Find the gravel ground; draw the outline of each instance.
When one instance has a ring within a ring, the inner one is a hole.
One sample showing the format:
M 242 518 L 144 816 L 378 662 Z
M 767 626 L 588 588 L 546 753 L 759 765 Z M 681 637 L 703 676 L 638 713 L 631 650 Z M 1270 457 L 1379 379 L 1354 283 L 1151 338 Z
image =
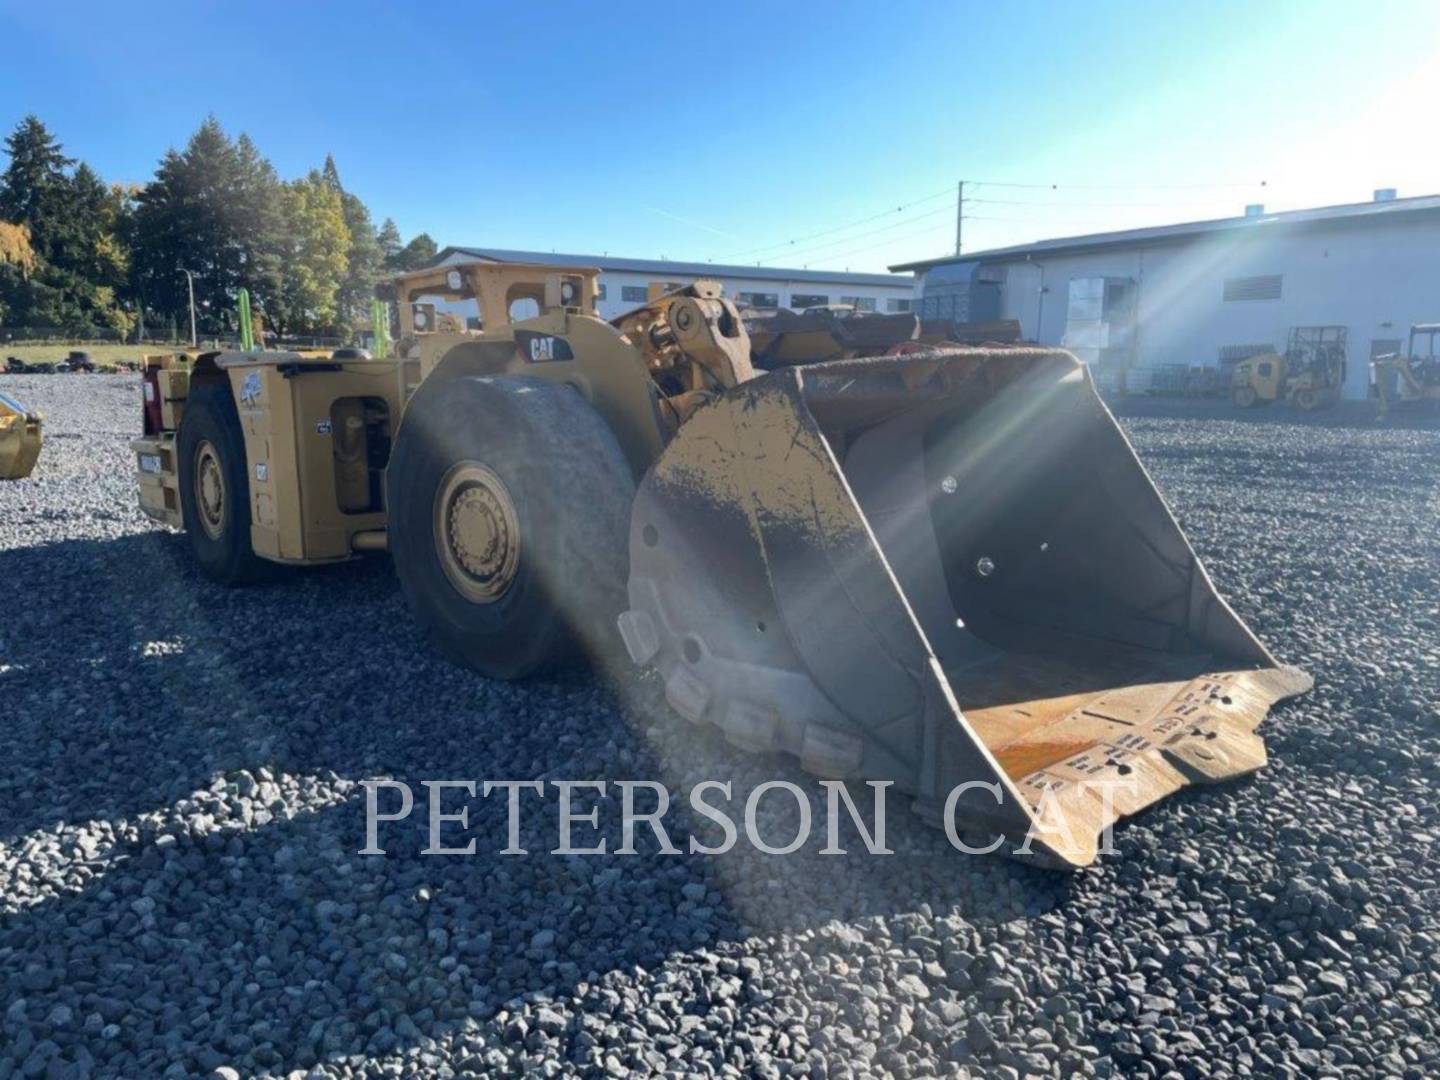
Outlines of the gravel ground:
M 470 802 L 475 857 L 420 857 L 422 814 L 381 832 L 387 857 L 362 856 L 366 777 L 429 778 L 656 778 L 679 790 L 700 777 L 805 779 L 669 722 L 645 682 L 619 698 L 591 675 L 509 686 L 451 670 L 421 646 L 384 561 L 288 576 L 276 585 L 230 592 L 196 578 L 179 537 L 155 528 L 135 510 L 126 440 L 139 420 L 137 380 L 129 376 L 0 378 L 0 386 L 48 414 L 47 448 L 32 479 L 0 487 L 0 731 L 0 1076 L 518 1073 L 1065 1076 L 1385 1075 L 1418 1078 L 1440 1074 L 1437 710 L 1440 706 L 1440 433 L 1374 426 L 1366 413 L 1305 425 L 1280 412 L 1243 418 L 1143 415 L 1124 422 L 1225 594 L 1276 653 L 1314 673 L 1318 687 L 1265 722 L 1272 764 L 1252 780 L 1182 793 L 1116 830 L 1117 853 L 1089 872 L 1063 876 L 999 858 L 964 858 L 907 814 L 890 815 L 892 857 L 761 854 L 743 844 L 724 857 L 664 856 L 643 836 L 639 856 L 554 856 L 554 797 L 525 815 L 528 857 L 501 857 L 506 815 L 498 797 Z M 674 808 L 665 823 L 682 847 L 692 824 Z

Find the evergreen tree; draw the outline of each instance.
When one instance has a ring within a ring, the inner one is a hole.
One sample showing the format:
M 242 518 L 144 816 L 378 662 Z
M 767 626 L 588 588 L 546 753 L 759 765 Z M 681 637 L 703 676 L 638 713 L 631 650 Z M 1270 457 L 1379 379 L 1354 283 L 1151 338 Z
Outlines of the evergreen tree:
M 48 257 L 54 234 L 62 224 L 66 210 L 67 169 L 75 162 L 63 155 L 61 145 L 37 117 L 28 114 L 5 140 L 9 163 L 0 181 L 0 220 L 28 225 L 31 235 L 31 245 L 42 260 Z
M 167 151 L 152 181 L 139 195 L 136 216 L 135 286 L 147 306 L 162 314 L 175 316 L 182 326 L 188 317 L 188 291 L 184 270 L 192 271 L 198 321 L 203 332 L 216 333 L 230 326 L 228 313 L 240 280 L 242 258 L 234 228 L 236 216 L 232 201 L 239 187 L 236 149 L 212 116 L 195 131 L 183 152 Z
M 381 249 L 384 269 L 390 271 L 397 268 L 395 262 L 404 246 L 400 233 L 393 219 L 387 217 L 380 228 L 377 239 Z
M 0 284 L 1 300 L 11 321 L 46 326 L 61 326 L 81 333 L 96 325 L 127 330 L 132 318 L 119 304 L 118 293 L 125 283 L 128 267 L 123 228 L 124 198 L 108 188 L 85 163 L 69 172 L 75 161 L 65 156 L 58 141 L 37 118 L 28 115 L 5 141 L 9 161 L 0 183 L 0 220 L 26 227 L 33 263 L 24 275 L 7 274 Z
M 236 141 L 239 179 L 232 219 L 242 254 L 242 283 L 250 290 L 254 304 L 263 311 L 273 302 L 277 302 L 283 285 L 286 219 L 283 206 L 282 183 L 271 163 L 262 156 L 248 135 L 241 134 Z
M 148 185 L 130 191 L 106 184 L 91 168 L 66 156 L 60 143 L 36 117 L 27 116 L 3 143 L 9 159 L 0 180 L 0 316 L 12 324 L 74 327 L 77 333 L 99 325 L 127 331 L 142 310 L 149 324 L 187 326 L 189 301 L 185 270 L 193 272 L 198 322 L 203 333 L 218 334 L 233 329 L 237 290 L 247 287 L 257 308 L 273 326 L 305 331 L 349 327 L 366 320 L 375 281 L 387 270 L 419 267 L 434 259 L 435 243 L 423 233 L 405 244 L 389 218 L 378 232 L 362 199 L 344 189 L 334 158 L 301 180 L 285 184 L 248 136 L 231 139 L 213 116 L 204 120 L 181 150 L 167 151 Z
M 383 250 L 367 208 L 358 197 L 344 189 L 333 156 L 327 154 L 321 176 L 326 187 L 339 195 L 349 240 L 346 274 L 337 299 L 339 321 L 344 327 L 367 326 L 374 286 L 383 274 Z
M 394 261 L 394 269 L 400 272 L 408 272 L 426 267 L 432 263 L 438 254 L 438 249 L 434 240 L 426 233 L 422 232 L 416 236 L 399 252 Z
M 250 288 L 258 307 L 281 292 L 284 223 L 280 182 L 273 168 L 246 135 L 232 142 L 212 116 L 192 135 L 183 152 L 169 151 L 161 161 L 153 181 L 139 194 L 135 215 L 136 253 L 132 282 L 147 306 L 159 315 L 174 316 L 182 326 L 188 317 L 187 269 L 193 272 L 197 315 L 203 332 L 224 333 L 235 326 L 234 309 L 239 288 Z

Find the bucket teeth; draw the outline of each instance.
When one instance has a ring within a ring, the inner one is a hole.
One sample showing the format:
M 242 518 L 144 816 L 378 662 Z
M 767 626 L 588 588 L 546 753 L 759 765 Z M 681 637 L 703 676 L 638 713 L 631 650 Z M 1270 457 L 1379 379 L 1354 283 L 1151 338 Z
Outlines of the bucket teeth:
M 825 779 L 845 779 L 855 775 L 863 758 L 864 744 L 860 738 L 813 723 L 807 726 L 802 741 L 800 755 L 800 765 L 806 771 Z
M 631 609 L 621 614 L 617 621 L 618 628 L 630 658 L 638 666 L 648 665 L 660 651 L 660 640 L 654 622 L 646 612 Z
M 779 718 L 773 710 L 741 701 L 732 701 L 727 708 L 721 725 L 728 740 L 734 745 L 745 750 L 762 753 L 775 749 Z
M 700 723 L 704 718 L 712 697 L 710 690 L 697 674 L 685 667 L 677 667 L 665 681 L 665 695 L 668 702 L 684 717 L 693 723 Z

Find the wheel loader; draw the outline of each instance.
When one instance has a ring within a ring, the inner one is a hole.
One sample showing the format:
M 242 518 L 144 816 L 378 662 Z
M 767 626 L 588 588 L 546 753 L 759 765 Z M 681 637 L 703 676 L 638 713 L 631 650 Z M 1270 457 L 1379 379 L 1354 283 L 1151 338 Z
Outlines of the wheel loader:
M 256 580 L 273 564 L 329 563 L 387 549 L 416 621 L 441 653 L 487 676 L 516 680 L 622 643 L 633 664 L 653 671 L 677 722 L 711 726 L 742 749 L 789 756 L 818 777 L 893 781 L 927 820 L 1014 843 L 1001 849 L 1058 868 L 1090 864 L 1109 824 L 1188 784 L 1247 774 L 1266 761 L 1256 728 L 1274 702 L 1308 689 L 1309 677 L 1276 661 L 1220 596 L 1081 365 L 1067 352 L 1025 347 L 920 349 L 903 355 L 833 360 L 757 373 L 740 313 L 715 282 L 696 281 L 609 322 L 596 315 L 597 269 L 474 262 L 403 275 L 384 291 L 398 311 L 397 357 L 315 360 L 277 352 L 227 352 L 146 364 L 145 436 L 135 443 L 142 507 L 186 534 L 202 572 L 227 585 Z M 436 301 L 475 301 L 480 328 L 429 330 Z
M 0 480 L 15 480 L 27 478 L 33 470 L 43 444 L 42 428 L 43 420 L 42 415 L 30 411 L 9 395 L 0 391 Z

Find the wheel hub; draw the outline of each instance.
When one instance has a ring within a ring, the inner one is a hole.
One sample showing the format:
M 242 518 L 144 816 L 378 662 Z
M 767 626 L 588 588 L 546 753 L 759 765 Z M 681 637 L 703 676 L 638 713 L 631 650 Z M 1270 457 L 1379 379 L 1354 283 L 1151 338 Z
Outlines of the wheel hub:
M 210 442 L 202 441 L 197 448 L 195 460 L 195 503 L 200 524 L 206 535 L 213 540 L 221 539 L 225 519 L 225 482 L 218 454 Z
M 520 545 L 518 516 L 504 483 L 492 469 L 475 462 L 462 462 L 452 467 L 441 481 L 435 501 L 433 530 L 441 566 L 453 586 L 472 603 L 492 603 L 504 595 L 512 585 L 518 569 Z

